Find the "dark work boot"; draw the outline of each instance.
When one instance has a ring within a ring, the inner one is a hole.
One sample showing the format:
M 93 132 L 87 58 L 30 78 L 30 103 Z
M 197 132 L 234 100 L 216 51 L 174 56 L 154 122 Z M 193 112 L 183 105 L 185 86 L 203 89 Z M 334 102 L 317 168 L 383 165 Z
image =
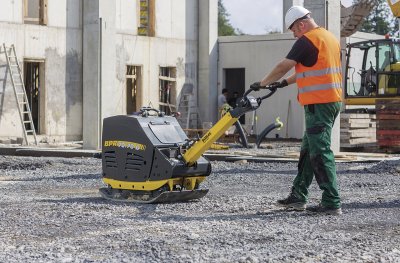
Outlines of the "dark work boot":
M 287 198 L 278 200 L 277 203 L 277 205 L 298 211 L 304 211 L 306 208 L 306 203 L 302 200 L 297 197 L 293 191 L 293 188 L 290 194 Z
M 320 205 L 307 208 L 307 212 L 308 211 L 316 213 L 331 215 L 341 215 L 342 213 L 342 211 L 340 207 L 338 208 L 329 207 L 325 207 L 320 204 Z

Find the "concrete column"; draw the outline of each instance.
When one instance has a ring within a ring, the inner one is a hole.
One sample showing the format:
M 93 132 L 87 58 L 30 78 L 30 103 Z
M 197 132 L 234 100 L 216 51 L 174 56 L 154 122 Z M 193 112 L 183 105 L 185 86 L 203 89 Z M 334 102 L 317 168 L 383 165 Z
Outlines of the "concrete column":
M 303 4 L 303 0 L 283 0 L 283 31 L 281 32 L 285 32 L 290 31 L 286 28 L 285 21 L 285 15 L 286 13 L 290 8 L 291 7 L 295 5 L 299 5 L 302 6 Z
M 103 99 L 108 97 L 104 93 L 105 88 L 109 90 L 114 86 L 113 82 L 115 78 L 115 0 L 92 0 L 90 1 L 83 1 L 83 95 L 83 147 L 86 149 L 101 149 L 101 143 L 102 120 L 104 115 L 104 106 Z
M 318 25 L 322 27 L 327 28 L 327 3 L 326 1 L 316 0 L 305 0 L 304 3 L 304 7 L 308 9 L 310 11 L 313 18 Z M 339 16 L 339 20 L 337 21 L 340 21 L 340 15 Z M 338 23 L 340 26 L 340 22 Z
M 210 121 L 214 123 L 217 119 L 217 97 L 220 92 L 217 85 L 218 79 L 217 80 L 218 62 L 218 47 L 217 43 L 218 39 L 218 0 L 198 0 L 199 10 L 199 33 L 198 40 L 199 46 L 198 67 L 199 71 L 198 78 L 198 102 L 201 119 L 203 121 Z
M 316 20 L 317 24 L 324 27 L 334 34 L 337 38 L 340 42 L 340 12 L 341 10 L 340 5 L 340 1 L 334 0 L 328 0 L 324 1 L 318 0 L 304 0 L 304 7 L 312 12 L 312 17 Z M 337 154 L 340 150 L 340 116 L 338 116 L 332 131 L 332 150 Z

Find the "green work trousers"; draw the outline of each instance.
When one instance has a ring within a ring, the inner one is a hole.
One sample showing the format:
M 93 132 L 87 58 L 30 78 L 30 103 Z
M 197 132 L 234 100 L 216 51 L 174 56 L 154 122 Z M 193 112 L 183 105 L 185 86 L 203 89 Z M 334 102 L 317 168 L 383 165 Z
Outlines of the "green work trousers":
M 335 103 L 316 104 L 304 106 L 305 114 L 306 130 L 302 140 L 300 156 L 298 166 L 298 173 L 293 183 L 293 193 L 305 202 L 308 200 L 308 189 L 312 182 L 314 174 L 320 189 L 323 191 L 322 196 L 321 205 L 325 207 L 336 208 L 341 207 L 340 198 L 337 185 L 336 167 L 333 153 L 331 149 L 331 133 L 334 122 L 340 111 L 341 105 L 340 101 Z

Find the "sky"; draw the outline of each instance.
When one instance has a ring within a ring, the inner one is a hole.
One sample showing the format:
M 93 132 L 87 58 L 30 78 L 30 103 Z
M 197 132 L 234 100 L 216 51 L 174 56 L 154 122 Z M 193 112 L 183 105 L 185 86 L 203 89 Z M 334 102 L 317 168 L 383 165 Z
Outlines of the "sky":
M 282 7 L 282 1 L 278 0 L 222 0 L 223 4 L 226 9 L 228 14 L 230 14 L 229 19 L 232 26 L 239 29 L 245 34 L 258 35 L 266 34 L 272 31 L 282 31 L 283 20 Z M 350 6 L 353 0 L 340 0 L 345 7 Z

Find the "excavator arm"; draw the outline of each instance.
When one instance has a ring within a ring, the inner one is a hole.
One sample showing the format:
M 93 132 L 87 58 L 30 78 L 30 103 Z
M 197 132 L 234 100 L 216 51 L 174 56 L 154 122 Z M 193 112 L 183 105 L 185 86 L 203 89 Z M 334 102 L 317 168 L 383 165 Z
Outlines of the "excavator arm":
M 398 18 L 400 17 L 400 0 L 387 0 L 388 3 L 394 16 Z

